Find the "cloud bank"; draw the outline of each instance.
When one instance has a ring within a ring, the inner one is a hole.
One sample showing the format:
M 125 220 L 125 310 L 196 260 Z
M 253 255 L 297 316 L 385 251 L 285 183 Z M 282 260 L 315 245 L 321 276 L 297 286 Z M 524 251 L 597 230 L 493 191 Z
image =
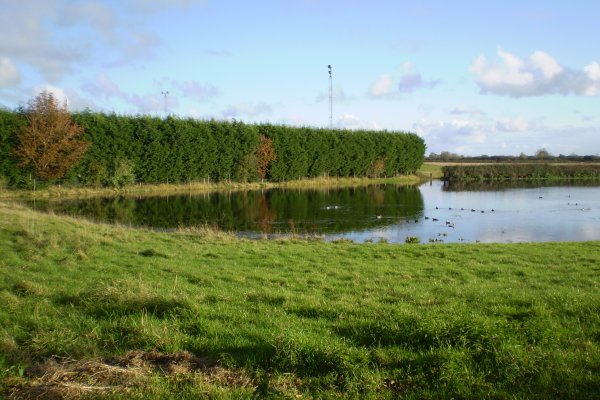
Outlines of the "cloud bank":
M 550 95 L 556 95 L 597 96 L 600 92 L 600 65 L 596 60 L 579 71 L 562 66 L 550 55 L 542 51 L 537 51 L 524 59 L 518 57 L 499 48 L 497 52 L 499 60 L 491 62 L 482 54 L 470 65 L 469 69 L 482 93 L 486 93 L 516 97 L 528 97 Z

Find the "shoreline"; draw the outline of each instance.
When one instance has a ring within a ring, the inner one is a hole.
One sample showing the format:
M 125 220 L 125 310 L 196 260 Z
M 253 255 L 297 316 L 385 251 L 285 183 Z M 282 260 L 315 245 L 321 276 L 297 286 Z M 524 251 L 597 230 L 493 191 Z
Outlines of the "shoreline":
M 430 180 L 424 173 L 384 178 L 334 178 L 328 177 L 310 178 L 281 182 L 253 182 L 247 183 L 226 181 L 217 183 L 193 182 L 174 184 L 142 184 L 130 185 L 119 188 L 70 187 L 52 186 L 34 191 L 21 189 L 0 189 L 0 199 L 5 200 L 52 199 L 101 197 L 134 196 L 164 196 L 183 193 L 198 194 L 216 192 L 275 189 L 281 188 L 292 189 L 316 189 L 337 188 L 378 184 L 418 185 L 425 180 Z

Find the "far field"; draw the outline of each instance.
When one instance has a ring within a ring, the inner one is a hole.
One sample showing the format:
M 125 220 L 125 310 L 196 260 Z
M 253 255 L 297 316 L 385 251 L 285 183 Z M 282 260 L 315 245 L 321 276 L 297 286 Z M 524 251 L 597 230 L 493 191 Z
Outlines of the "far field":
M 333 243 L 295 239 L 276 241 L 237 239 L 231 235 L 202 228 L 165 233 L 94 224 L 80 220 L 36 213 L 4 202 L 0 210 L 0 396 L 36 398 L 89 396 L 95 398 L 253 398 L 566 399 L 597 399 L 600 392 L 600 242 L 497 245 L 409 245 Z

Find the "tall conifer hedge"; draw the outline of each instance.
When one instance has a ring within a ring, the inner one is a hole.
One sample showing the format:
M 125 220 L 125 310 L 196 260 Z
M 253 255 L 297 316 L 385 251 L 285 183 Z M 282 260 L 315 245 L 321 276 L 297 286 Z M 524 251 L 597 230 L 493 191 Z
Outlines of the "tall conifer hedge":
M 260 179 L 258 171 L 260 153 L 258 149 L 261 135 L 271 140 L 276 159 L 268 166 L 267 179 L 281 181 L 309 177 L 389 176 L 411 173 L 417 170 L 424 160 L 425 146 L 423 139 L 414 134 L 397 132 L 357 131 L 262 124 L 246 124 L 234 121 L 204 121 L 171 117 L 164 119 L 147 116 L 126 116 L 90 112 L 72 113 L 73 120 L 85 129 L 85 138 L 91 145 L 83 160 L 69 172 L 64 181 L 72 184 L 109 186 L 136 182 L 145 183 L 181 182 L 205 180 L 218 181 L 251 181 Z M 0 110 L 0 179 L 10 186 L 24 186 L 29 172 L 18 168 L 14 157 L 15 133 L 24 122 L 19 112 Z

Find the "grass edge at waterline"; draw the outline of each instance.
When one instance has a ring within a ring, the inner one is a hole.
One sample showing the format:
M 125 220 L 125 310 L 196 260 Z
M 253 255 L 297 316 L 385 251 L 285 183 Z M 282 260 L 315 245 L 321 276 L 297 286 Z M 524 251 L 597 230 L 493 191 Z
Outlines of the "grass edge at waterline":
M 0 199 L 71 198 L 126 196 L 155 196 L 188 193 L 202 193 L 224 191 L 236 191 L 284 188 L 294 189 L 299 188 L 338 188 L 379 184 L 415 185 L 420 183 L 423 177 L 415 175 L 403 175 L 394 177 L 378 178 L 361 178 L 325 177 L 311 178 L 281 182 L 236 182 L 232 181 L 212 182 L 204 181 L 175 184 L 136 184 L 120 187 L 74 187 L 54 185 L 35 190 L 9 189 L 0 189 Z
M 0 205 L 0 324 L 0 393 L 7 396 L 45 388 L 83 390 L 102 398 L 294 397 L 319 398 L 595 398 L 600 389 L 600 287 L 600 242 L 577 243 L 412 245 L 333 243 L 297 240 L 251 241 L 201 230 L 167 233 L 98 224 L 74 218 L 43 214 L 5 203 Z M 97 373 L 113 372 L 106 380 L 92 379 L 89 366 Z M 39 372 L 51 372 L 68 379 L 52 381 Z

